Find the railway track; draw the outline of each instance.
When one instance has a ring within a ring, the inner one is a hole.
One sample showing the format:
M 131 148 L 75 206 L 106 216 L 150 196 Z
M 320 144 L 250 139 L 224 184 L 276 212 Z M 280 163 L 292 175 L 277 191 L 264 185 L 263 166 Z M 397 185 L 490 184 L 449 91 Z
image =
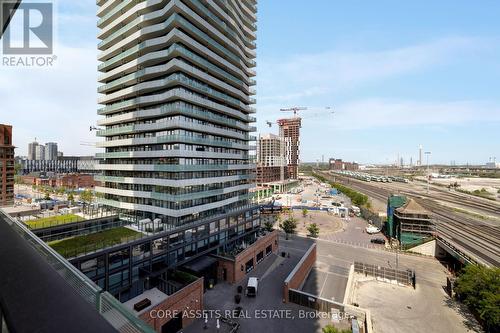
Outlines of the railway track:
M 405 191 L 405 195 L 407 194 L 419 203 L 423 207 L 433 213 L 436 218 L 436 227 L 439 234 L 465 251 L 467 255 L 471 255 L 480 261 L 493 266 L 500 266 L 500 227 L 486 224 L 482 221 L 460 215 L 452 209 L 435 202 L 433 198 L 423 196 L 419 193 L 410 191 Z M 336 176 L 337 179 L 343 179 L 343 184 L 367 195 L 372 198 L 382 202 L 386 202 L 389 195 L 396 192 L 389 189 L 383 188 L 350 178 Z M 321 173 L 331 181 L 333 177 L 328 174 Z M 487 205 L 488 209 L 492 209 L 491 205 Z

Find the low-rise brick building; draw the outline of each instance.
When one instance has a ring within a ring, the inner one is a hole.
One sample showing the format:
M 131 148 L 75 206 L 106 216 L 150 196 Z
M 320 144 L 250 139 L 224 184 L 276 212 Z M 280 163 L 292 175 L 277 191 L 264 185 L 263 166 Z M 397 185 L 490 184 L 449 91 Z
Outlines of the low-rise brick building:
M 274 230 L 273 232 L 269 232 L 259 238 L 252 244 L 242 251 L 233 256 L 217 256 L 218 262 L 218 279 L 232 283 L 238 283 L 266 257 L 271 254 L 278 252 L 278 231 Z

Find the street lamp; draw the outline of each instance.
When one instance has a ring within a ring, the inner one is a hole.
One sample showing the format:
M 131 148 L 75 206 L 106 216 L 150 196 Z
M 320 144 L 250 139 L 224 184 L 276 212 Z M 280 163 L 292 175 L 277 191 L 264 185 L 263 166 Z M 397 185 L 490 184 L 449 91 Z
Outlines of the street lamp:
M 427 169 L 427 194 L 429 194 L 430 179 L 429 168 L 429 156 L 432 154 L 430 153 L 432 152 L 429 151 L 425 152 L 426 157 Z

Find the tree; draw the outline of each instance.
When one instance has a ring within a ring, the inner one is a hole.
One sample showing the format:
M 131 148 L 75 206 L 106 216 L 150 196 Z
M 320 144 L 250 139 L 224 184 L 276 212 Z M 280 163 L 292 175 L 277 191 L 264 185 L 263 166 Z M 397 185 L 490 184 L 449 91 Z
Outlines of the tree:
M 51 200 L 51 199 L 50 195 L 48 191 L 45 192 L 44 200 Z
M 304 208 L 302 210 L 302 214 L 304 218 L 306 217 L 308 213 L 308 209 Z
M 322 327 L 322 332 L 325 333 L 351 333 L 352 331 L 348 329 L 339 330 L 339 329 L 331 325 L 328 325 L 323 328 Z
M 286 239 L 289 240 L 288 235 L 294 233 L 297 226 L 297 222 L 295 218 L 291 217 L 290 217 L 286 219 L 285 219 L 281 225 L 280 223 L 280 227 L 282 228 L 286 235 Z
M 22 168 L 22 165 L 19 163 L 15 163 L 14 168 L 15 175 L 19 175 Z
M 317 238 L 319 234 L 319 228 L 316 223 L 311 223 L 307 228 L 308 231 L 310 236 L 314 238 Z
M 87 203 L 91 203 L 93 199 L 93 193 L 89 190 L 84 190 L 80 195 L 80 199 L 85 202 Z
M 465 267 L 455 283 L 455 290 L 460 300 L 469 307 L 469 309 L 481 319 L 487 332 L 496 332 L 500 326 L 500 268 L 496 267 L 488 268 L 483 266 L 470 264 Z
M 72 204 L 70 205 L 74 205 L 74 196 L 72 192 L 70 192 L 67 198 L 67 200 Z
M 273 231 L 274 230 L 274 226 L 272 222 L 270 220 L 266 220 L 266 222 L 264 224 L 264 229 L 269 232 Z

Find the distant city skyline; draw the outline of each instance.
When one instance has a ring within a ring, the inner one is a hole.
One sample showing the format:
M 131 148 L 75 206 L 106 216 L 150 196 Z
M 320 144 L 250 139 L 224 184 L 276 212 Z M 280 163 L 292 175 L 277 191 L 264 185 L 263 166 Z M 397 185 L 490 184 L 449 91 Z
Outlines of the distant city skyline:
M 488 1 L 479 6 L 472 3 L 451 1 L 407 3 L 384 1 L 380 3 L 341 3 L 324 0 L 316 0 L 314 6 L 304 7 L 301 1 L 288 1 L 285 9 L 280 1 L 260 1 L 257 58 L 257 126 L 260 133 L 277 132 L 277 128 L 269 129 L 266 123 L 288 115 L 278 110 L 283 107 L 306 106 L 320 110 L 327 106 L 336 112 L 332 115 L 324 110 L 324 117 L 308 117 L 305 110 L 301 136 L 301 161 L 310 162 L 333 157 L 365 163 L 383 163 L 396 160 L 398 153 L 406 160 L 418 161 L 418 144 L 432 152 L 431 163 L 484 164 L 493 156 L 500 158 L 500 99 L 497 90 L 500 85 L 500 25 L 497 14 L 500 10 L 500 3 Z M 45 142 L 59 142 L 59 149 L 70 155 L 89 155 L 99 151 L 89 144 L 98 140 L 88 127 L 97 121 L 97 49 L 96 7 L 94 3 L 59 1 L 57 8 L 57 41 L 54 52 L 58 58 L 55 68 L 35 69 L 1 68 L 0 93 L 2 100 L 2 122 L 12 125 L 16 155 L 27 155 L 27 145 L 37 137 L 43 137 Z

